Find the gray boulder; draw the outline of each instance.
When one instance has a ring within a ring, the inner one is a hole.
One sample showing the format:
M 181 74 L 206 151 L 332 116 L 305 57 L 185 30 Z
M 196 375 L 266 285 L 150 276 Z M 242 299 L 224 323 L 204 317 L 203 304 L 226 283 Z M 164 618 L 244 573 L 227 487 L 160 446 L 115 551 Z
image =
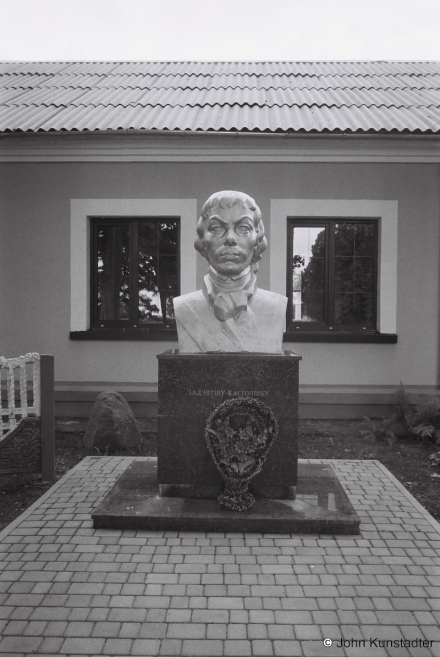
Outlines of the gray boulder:
M 84 435 L 84 445 L 90 449 L 97 448 L 101 451 L 132 449 L 138 447 L 141 442 L 141 436 L 133 413 L 124 397 L 119 392 L 101 392 L 97 398 Z

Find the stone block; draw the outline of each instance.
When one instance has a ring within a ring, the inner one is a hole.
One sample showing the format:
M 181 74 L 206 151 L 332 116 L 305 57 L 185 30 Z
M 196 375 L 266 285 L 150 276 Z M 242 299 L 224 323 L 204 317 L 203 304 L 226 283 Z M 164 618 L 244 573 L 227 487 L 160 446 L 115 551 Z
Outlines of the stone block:
M 159 354 L 158 467 L 158 479 L 160 495 L 165 497 L 216 498 L 223 491 L 224 483 L 205 442 L 205 427 L 209 414 L 221 402 L 239 397 L 249 397 L 259 399 L 271 409 L 278 423 L 278 435 L 271 448 L 261 472 L 250 481 L 249 489 L 257 498 L 276 499 L 293 499 L 297 476 L 298 377 L 299 356 L 290 351 L 279 354 L 232 353 L 211 353 L 181 354 L 176 350 Z

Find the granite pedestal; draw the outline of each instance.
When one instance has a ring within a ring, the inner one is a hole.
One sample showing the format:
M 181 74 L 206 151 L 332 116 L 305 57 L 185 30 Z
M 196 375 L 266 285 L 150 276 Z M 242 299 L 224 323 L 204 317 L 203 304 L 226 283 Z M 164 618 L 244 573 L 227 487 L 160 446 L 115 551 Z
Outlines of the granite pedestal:
M 302 463 L 298 473 L 297 445 L 298 405 L 298 366 L 300 357 L 290 351 L 281 355 L 245 353 L 180 354 L 175 350 L 159 355 L 158 459 L 152 458 L 134 462 L 128 467 L 92 515 L 94 528 L 142 529 L 168 531 L 349 534 L 358 534 L 360 521 L 331 467 L 327 465 Z M 216 498 L 223 491 L 224 483 L 207 448 L 204 435 L 206 421 L 213 408 L 225 400 L 237 397 L 258 398 L 271 408 L 279 424 L 279 431 L 261 472 L 251 480 L 249 487 L 257 499 L 252 507 L 244 511 L 233 511 L 220 505 Z
M 216 499 L 223 490 L 224 482 L 207 448 L 204 435 L 206 422 L 212 409 L 223 401 L 239 397 L 252 397 L 261 400 L 273 411 L 279 426 L 278 435 L 271 448 L 262 471 L 251 480 L 249 488 L 256 498 L 271 499 L 294 499 L 297 479 L 298 376 L 299 355 L 287 351 L 281 354 L 245 353 L 183 353 L 174 350 L 159 354 L 158 462 L 157 478 L 160 496 L 169 497 Z
M 157 458 L 150 458 L 133 462 L 125 471 L 92 515 L 94 528 L 165 531 L 232 532 L 326 534 L 359 534 L 360 519 L 355 512 L 331 466 L 322 464 L 299 463 L 296 500 L 257 499 L 253 507 L 243 512 L 230 511 L 212 499 L 176 498 L 160 497 L 157 479 Z

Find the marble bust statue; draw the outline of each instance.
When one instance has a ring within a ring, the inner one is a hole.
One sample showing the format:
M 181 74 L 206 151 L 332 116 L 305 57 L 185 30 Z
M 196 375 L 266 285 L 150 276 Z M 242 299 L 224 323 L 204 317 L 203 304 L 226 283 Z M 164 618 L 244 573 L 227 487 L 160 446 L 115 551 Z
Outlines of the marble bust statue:
M 287 298 L 275 293 L 257 288 L 256 272 L 261 255 L 267 246 L 264 227 L 259 208 L 250 196 L 236 191 L 221 191 L 210 196 L 203 206 L 197 225 L 197 236 L 194 247 L 208 260 L 209 266 L 202 290 L 180 296 L 174 299 L 174 305 L 180 352 L 248 352 L 281 353 Z

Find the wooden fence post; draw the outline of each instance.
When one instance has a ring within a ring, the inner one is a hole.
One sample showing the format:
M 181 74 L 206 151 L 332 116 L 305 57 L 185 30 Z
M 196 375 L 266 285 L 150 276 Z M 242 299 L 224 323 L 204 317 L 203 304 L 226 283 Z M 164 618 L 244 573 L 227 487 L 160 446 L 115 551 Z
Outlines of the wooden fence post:
M 55 437 L 54 414 L 54 355 L 41 355 L 40 363 L 41 409 L 41 449 L 42 481 L 55 482 Z

